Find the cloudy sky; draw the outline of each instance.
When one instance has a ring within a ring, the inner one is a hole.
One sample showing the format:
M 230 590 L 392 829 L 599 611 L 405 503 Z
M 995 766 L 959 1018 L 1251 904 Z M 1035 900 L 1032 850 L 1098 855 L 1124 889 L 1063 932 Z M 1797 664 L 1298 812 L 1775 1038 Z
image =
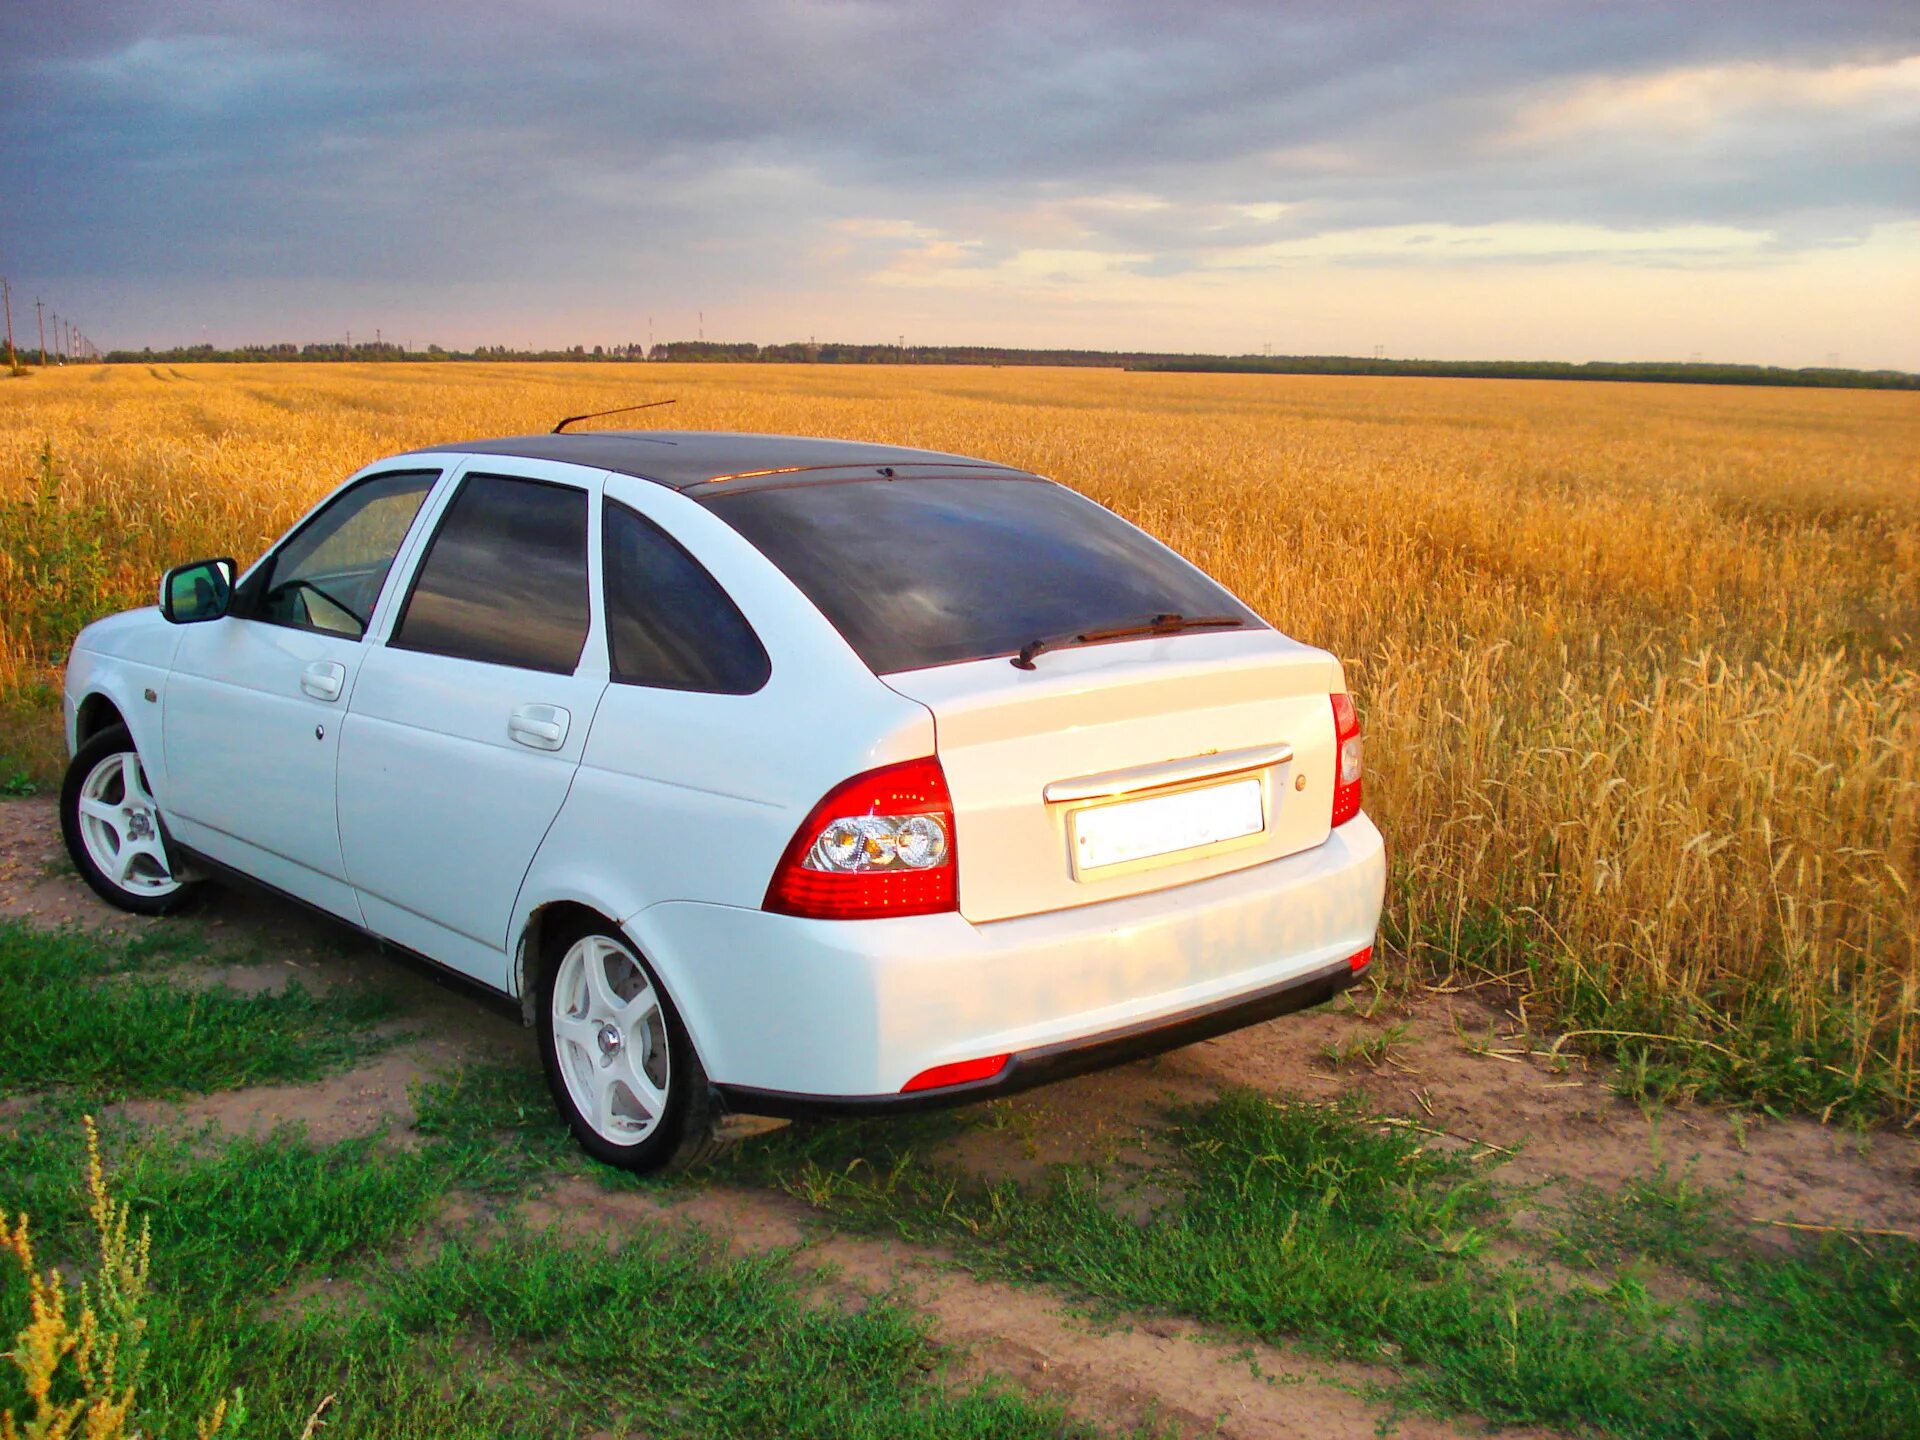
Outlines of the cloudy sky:
M 1920 368 L 1920 4 L 1793 0 L 1449 4 L 930 0 L 713 0 L 700 6 L 623 0 L 149 0 L 6 0 L 0 22 L 0 272 L 79 319 L 103 346 L 384 335 L 422 345 L 615 343 L 655 338 L 871 340 L 1319 353 L 1441 357 L 1688 358 Z

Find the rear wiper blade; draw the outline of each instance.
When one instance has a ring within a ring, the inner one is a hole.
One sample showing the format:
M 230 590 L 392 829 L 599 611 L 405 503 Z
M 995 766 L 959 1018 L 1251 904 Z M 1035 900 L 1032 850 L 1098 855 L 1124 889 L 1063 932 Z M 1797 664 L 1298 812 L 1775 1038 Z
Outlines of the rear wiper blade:
M 1189 630 L 1219 628 L 1238 628 L 1246 623 L 1243 617 L 1229 615 L 1187 616 L 1177 613 L 1162 613 L 1142 621 L 1035 639 L 1022 646 L 1009 662 L 1018 669 L 1033 670 L 1036 656 L 1044 652 L 1128 637 L 1171 634 Z

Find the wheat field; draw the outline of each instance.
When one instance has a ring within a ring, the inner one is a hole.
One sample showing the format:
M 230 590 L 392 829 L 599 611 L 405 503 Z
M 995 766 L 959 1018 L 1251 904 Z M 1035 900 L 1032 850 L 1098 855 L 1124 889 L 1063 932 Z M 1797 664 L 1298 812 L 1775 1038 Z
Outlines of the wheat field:
M 1920 1110 L 1920 396 L 1907 394 L 1506 381 L 1159 375 L 1012 368 L 401 365 L 80 367 L 0 382 L 0 684 L 20 725 L 52 734 L 49 688 L 73 628 L 91 615 L 147 600 L 164 566 L 211 553 L 253 558 L 321 493 L 363 463 L 409 445 L 547 428 L 561 415 L 672 395 L 678 405 L 639 417 L 653 426 L 851 436 L 981 454 L 1051 475 L 1127 515 L 1217 575 L 1283 630 L 1341 655 L 1367 727 L 1367 805 L 1388 835 L 1393 867 L 1387 937 L 1416 973 L 1441 986 L 1498 977 L 1522 1020 L 1587 1031 L 1582 1042 L 1680 1077 L 1679 1088 L 1911 1121 Z

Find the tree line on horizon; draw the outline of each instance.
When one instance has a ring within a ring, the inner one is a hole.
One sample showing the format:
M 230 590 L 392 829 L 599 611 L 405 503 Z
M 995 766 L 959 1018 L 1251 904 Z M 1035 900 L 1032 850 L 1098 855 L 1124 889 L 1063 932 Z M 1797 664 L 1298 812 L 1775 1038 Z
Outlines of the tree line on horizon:
M 919 364 L 1013 366 L 1078 366 L 1166 372 L 1586 380 L 1840 388 L 1920 389 L 1920 374 L 1894 370 L 1865 371 L 1832 367 L 1796 368 L 1702 361 L 1574 362 L 1529 360 L 1453 361 L 1326 355 L 1238 355 L 1005 347 L 794 342 L 774 345 L 676 340 L 648 345 L 637 343 L 540 349 L 498 345 L 451 351 L 436 344 L 413 350 L 392 342 L 271 344 L 218 348 L 210 344 L 108 351 L 104 363 L 178 363 L 474 361 L 647 363 Z

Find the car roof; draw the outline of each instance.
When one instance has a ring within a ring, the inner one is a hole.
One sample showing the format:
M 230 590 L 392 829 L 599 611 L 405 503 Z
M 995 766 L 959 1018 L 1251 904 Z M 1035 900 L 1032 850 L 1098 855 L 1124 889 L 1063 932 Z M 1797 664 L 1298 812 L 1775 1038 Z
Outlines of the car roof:
M 680 490 L 723 480 L 772 480 L 781 483 L 852 478 L 848 472 L 902 468 L 1025 476 L 1026 472 L 991 461 L 933 451 L 861 441 L 737 432 L 600 430 L 490 438 L 431 446 L 404 453 L 411 455 L 456 454 L 509 456 L 569 463 L 626 474 Z

